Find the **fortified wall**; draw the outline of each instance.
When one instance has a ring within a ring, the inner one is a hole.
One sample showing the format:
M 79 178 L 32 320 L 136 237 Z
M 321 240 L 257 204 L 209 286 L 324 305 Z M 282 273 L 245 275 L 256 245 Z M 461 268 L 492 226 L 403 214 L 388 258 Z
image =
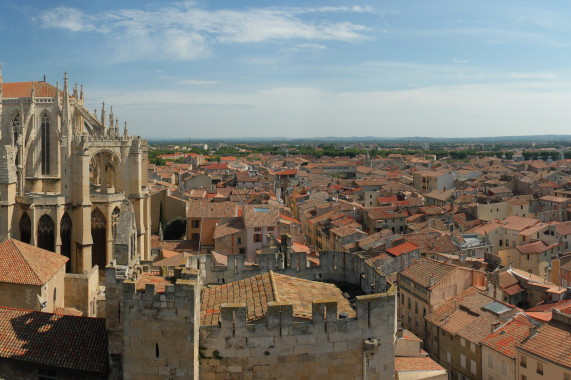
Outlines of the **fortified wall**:
M 343 252 L 321 252 L 319 266 L 308 266 L 305 254 L 275 250 L 258 255 L 261 265 L 244 265 L 243 256 L 229 257 L 227 266 L 215 265 L 211 255 L 200 256 L 190 263 L 194 268 L 177 268 L 166 284 L 147 283 L 144 289 L 136 287 L 137 279 L 144 275 L 143 266 L 136 266 L 128 271 L 114 263 L 106 268 L 106 301 L 109 344 L 114 379 L 193 379 L 299 378 L 347 378 L 394 379 L 394 346 L 396 327 L 396 291 L 394 285 L 388 289 L 383 275 L 357 255 Z M 326 281 L 344 281 L 361 287 L 367 295 L 357 296 L 355 303 L 356 318 L 339 318 L 337 302 L 325 299 L 313 299 L 311 319 L 293 318 L 293 304 L 281 302 L 268 302 L 266 317 L 254 323 L 246 323 L 247 307 L 245 303 L 222 304 L 220 310 L 220 323 L 216 326 L 200 326 L 200 296 L 202 283 L 232 282 L 269 271 L 306 279 Z

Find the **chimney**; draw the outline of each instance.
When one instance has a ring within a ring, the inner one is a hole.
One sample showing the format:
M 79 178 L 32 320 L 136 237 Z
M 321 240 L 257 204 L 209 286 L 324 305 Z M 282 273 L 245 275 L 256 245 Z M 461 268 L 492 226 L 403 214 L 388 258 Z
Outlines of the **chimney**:
M 446 325 L 447 324 L 448 314 L 444 314 L 444 324 Z
M 429 280 L 430 287 L 434 286 L 435 282 L 434 276 L 432 275 L 430 275 Z

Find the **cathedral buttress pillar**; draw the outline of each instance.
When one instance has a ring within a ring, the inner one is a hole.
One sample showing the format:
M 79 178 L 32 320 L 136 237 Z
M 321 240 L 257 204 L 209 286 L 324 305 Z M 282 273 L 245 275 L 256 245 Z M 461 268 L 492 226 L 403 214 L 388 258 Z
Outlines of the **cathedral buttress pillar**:
M 73 256 L 72 268 L 77 273 L 81 273 L 92 268 L 92 246 L 93 242 L 91 232 L 91 207 L 89 175 L 89 171 L 90 157 L 86 149 L 82 145 L 84 144 L 80 144 L 74 151 L 72 159 L 73 176 L 72 177 L 72 197 L 71 202 L 73 205 L 72 218 L 73 230 L 72 234 L 74 247 L 72 247 Z
M 16 185 L 17 179 L 16 172 L 16 168 L 14 164 L 14 149 L 12 146 L 4 145 L 0 147 L 0 243 L 12 236 L 12 220 L 15 202 L 16 192 Z

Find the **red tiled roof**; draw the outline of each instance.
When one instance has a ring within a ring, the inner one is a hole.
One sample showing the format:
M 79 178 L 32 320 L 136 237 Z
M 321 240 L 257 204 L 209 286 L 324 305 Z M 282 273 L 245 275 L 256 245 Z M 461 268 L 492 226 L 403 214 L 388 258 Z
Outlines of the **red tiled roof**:
M 428 357 L 395 357 L 395 370 L 397 371 L 445 371 L 445 369 L 435 362 L 435 361 Z
M 282 176 L 291 175 L 295 175 L 297 174 L 297 170 L 295 169 L 287 169 L 279 172 L 275 173 L 275 175 Z
M 38 365 L 82 371 L 105 373 L 108 369 L 108 354 L 106 324 L 105 319 L 58 315 L 34 311 L 4 308 L 0 308 L 0 357 Z
M 10 239 L 0 244 L 0 282 L 31 285 L 44 285 L 63 267 L 69 259 L 66 257 L 31 245 L 14 239 Z
M 399 256 L 402 254 L 411 252 L 419 248 L 417 245 L 410 242 L 406 242 L 403 244 L 401 244 L 397 246 L 392 247 L 386 250 L 386 252 L 394 256 Z
M 356 315 L 349 303 L 343 296 L 341 290 L 334 285 L 297 278 L 270 272 L 226 284 L 208 288 L 203 291 L 201 297 L 201 325 L 217 325 L 220 317 L 220 310 L 221 304 L 242 302 L 246 303 L 247 311 L 247 321 L 251 322 L 259 320 L 267 316 L 268 302 L 278 301 L 292 303 L 294 318 L 312 319 L 312 301 L 319 299 L 335 299 L 338 303 L 338 312 L 346 312 L 351 319 Z
M 529 335 L 530 326 L 531 327 L 535 326 L 523 315 L 519 313 L 515 318 L 483 339 L 482 344 L 510 358 L 515 358 L 515 347 L 516 343 L 519 343 Z
M 553 319 L 538 329 L 536 334 L 523 341 L 522 343 L 516 345 L 516 347 L 540 357 L 568 368 L 571 368 L 571 325 L 556 321 Z
M 55 97 L 56 93 L 56 88 L 50 84 L 46 82 L 12 82 L 10 83 L 2 83 L 3 97 L 6 98 L 14 98 L 31 97 L 32 85 L 33 84 L 35 91 L 35 97 Z M 60 95 L 63 93 L 60 89 Z
M 82 316 L 83 314 L 82 312 L 74 308 L 71 308 L 61 307 L 59 308 L 54 308 L 53 313 L 56 314 L 60 315 L 77 316 Z
M 435 286 L 443 279 L 458 268 L 457 266 L 426 258 L 420 258 L 398 274 L 405 277 L 425 288 L 431 288 L 430 281 L 432 275 L 433 278 Z
M 139 292 L 144 291 L 146 287 L 146 284 L 155 284 L 156 293 L 165 293 L 165 286 L 168 284 L 172 284 L 172 282 L 166 278 L 161 276 L 156 276 L 148 273 L 144 273 L 136 280 L 136 290 Z

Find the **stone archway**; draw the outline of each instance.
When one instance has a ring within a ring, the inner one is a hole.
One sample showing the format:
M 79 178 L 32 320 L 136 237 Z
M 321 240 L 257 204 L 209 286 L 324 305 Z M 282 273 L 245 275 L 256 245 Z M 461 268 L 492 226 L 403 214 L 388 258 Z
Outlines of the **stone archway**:
M 47 215 L 43 215 L 39 220 L 37 230 L 37 247 L 50 251 L 55 252 L 55 224 L 52 218 Z
M 91 230 L 93 242 L 92 249 L 92 267 L 98 264 L 100 272 L 107 266 L 107 237 L 106 228 L 107 226 L 106 219 L 102 212 L 97 207 L 92 211 L 91 218 Z
M 61 249 L 61 254 L 69 259 L 66 265 L 66 272 L 71 273 L 71 261 L 72 239 L 72 222 L 71 218 L 67 212 L 65 212 L 60 222 L 60 227 Z
M 21 217 L 19 224 L 19 240 L 25 243 L 30 244 L 31 240 L 31 220 L 28 214 L 24 213 Z
M 114 193 L 117 186 L 117 177 L 119 170 L 119 160 L 113 152 L 105 150 L 103 150 L 96 153 L 91 157 L 90 166 L 90 187 L 91 191 L 103 193 L 103 194 L 110 193 Z

